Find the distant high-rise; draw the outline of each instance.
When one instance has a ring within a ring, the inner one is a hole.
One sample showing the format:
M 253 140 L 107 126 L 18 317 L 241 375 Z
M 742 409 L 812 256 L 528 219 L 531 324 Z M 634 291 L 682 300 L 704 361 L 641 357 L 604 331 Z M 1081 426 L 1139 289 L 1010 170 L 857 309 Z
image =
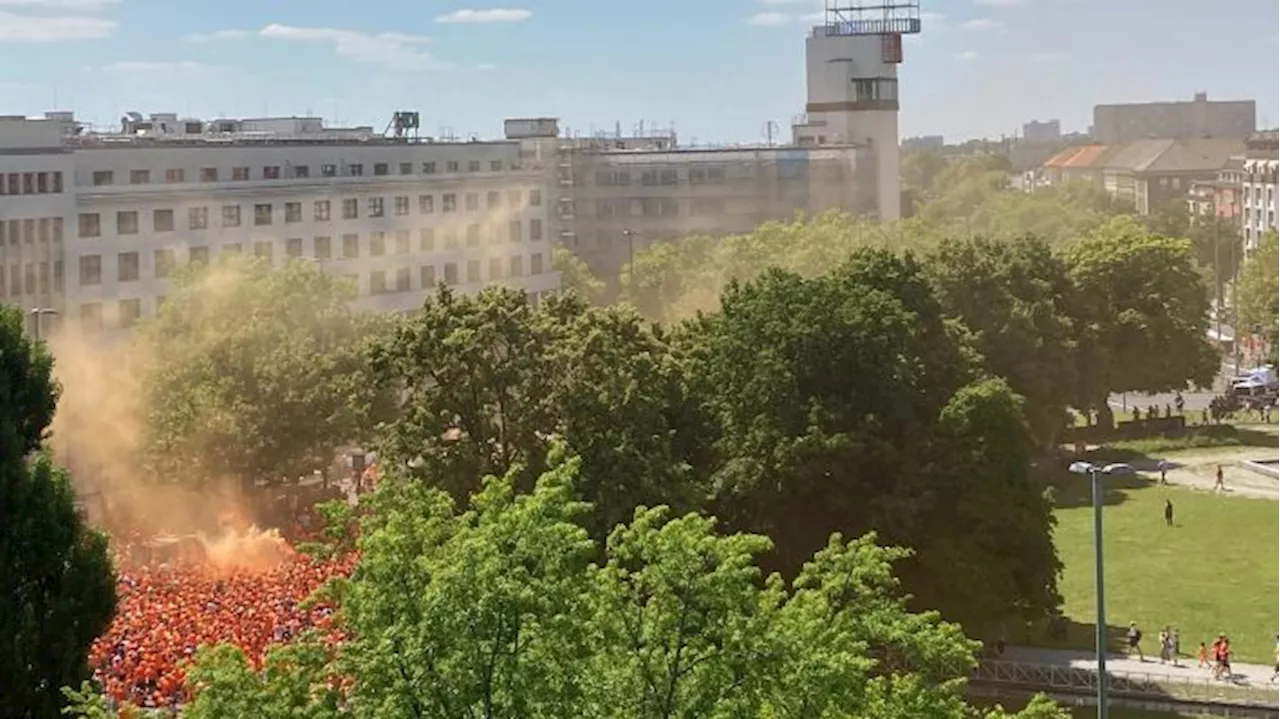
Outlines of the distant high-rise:
M 827 0 L 824 24 L 814 29 L 806 41 L 807 104 L 805 119 L 792 127 L 796 144 L 853 144 L 869 146 L 874 157 L 879 217 L 886 220 L 897 219 L 901 213 L 900 197 L 898 124 L 899 102 L 897 67 L 903 60 L 903 35 L 920 33 L 921 29 L 919 0 Z
M 1246 138 L 1256 131 L 1256 103 L 1252 100 L 1224 101 L 1209 101 L 1206 93 L 1200 92 L 1190 101 L 1095 105 L 1093 112 L 1093 137 L 1098 143 L 1117 144 L 1147 138 L 1186 139 L 1209 138 Z
M 1022 130 L 1023 140 L 1032 143 L 1055 142 L 1062 138 L 1060 122 L 1057 118 L 1043 122 L 1033 120 L 1023 125 Z

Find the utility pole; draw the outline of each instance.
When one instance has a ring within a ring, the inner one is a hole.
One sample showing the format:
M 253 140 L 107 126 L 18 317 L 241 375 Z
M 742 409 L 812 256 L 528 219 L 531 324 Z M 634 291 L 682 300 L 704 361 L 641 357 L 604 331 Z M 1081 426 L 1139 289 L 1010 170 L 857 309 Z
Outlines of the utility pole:
M 1239 250 L 1240 240 L 1239 234 L 1235 234 L 1232 238 L 1232 283 L 1231 292 L 1232 302 L 1233 334 L 1234 376 L 1240 376 L 1241 352 L 1240 341 L 1241 333 L 1237 290 L 1240 272 Z
M 623 229 L 623 235 L 627 242 L 628 250 L 628 292 L 633 303 L 636 301 L 635 294 L 635 281 L 634 277 L 635 273 L 634 260 L 634 234 L 632 230 L 628 229 Z

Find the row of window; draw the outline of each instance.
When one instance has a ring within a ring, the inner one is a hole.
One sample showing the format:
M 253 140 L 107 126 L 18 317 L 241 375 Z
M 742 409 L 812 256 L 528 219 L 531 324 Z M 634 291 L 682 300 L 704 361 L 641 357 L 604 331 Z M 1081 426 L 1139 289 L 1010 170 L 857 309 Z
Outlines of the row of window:
M 7 273 L 4 265 L 0 263 L 0 296 L 18 297 L 24 295 L 43 295 L 64 292 L 64 263 L 60 260 L 52 262 L 27 263 L 9 265 Z
M 505 192 L 493 191 L 486 192 L 484 206 L 486 210 L 517 209 L 542 205 L 541 190 L 529 190 L 526 197 L 523 190 L 514 189 Z M 134 210 L 116 211 L 115 235 L 135 235 L 140 233 L 139 212 Z M 84 238 L 102 237 L 102 219 L 100 213 L 80 213 L 78 217 L 78 236 Z M 175 211 L 171 209 L 158 209 L 151 212 L 151 232 L 156 233 L 175 232 Z M 280 214 L 273 203 L 255 203 L 252 207 L 252 222 L 254 226 L 272 226 Z M 241 204 L 229 204 L 220 206 L 219 226 L 225 228 L 241 228 L 243 221 Z M 204 230 L 210 227 L 209 207 L 187 207 L 187 230 Z M 281 203 L 283 224 L 303 222 L 303 203 L 299 201 Z M 331 221 L 333 208 L 330 200 L 311 201 L 311 219 L 315 222 Z M 360 199 L 348 198 L 339 201 L 341 220 L 361 219 Z M 383 197 L 366 198 L 365 218 L 387 217 L 387 206 Z M 392 197 L 392 216 L 410 216 L 411 196 Z M 420 194 L 417 198 L 417 212 L 421 215 L 436 213 L 436 196 Z M 457 193 L 445 193 L 440 196 L 440 213 L 460 212 Z M 479 193 L 463 193 L 462 211 L 480 211 L 481 205 Z
M 631 199 L 609 200 L 596 200 L 596 217 L 630 217 L 634 216 L 653 217 L 674 217 L 680 215 L 680 201 L 668 198 L 644 198 L 636 200 Z M 725 214 L 727 206 L 726 200 L 718 198 L 695 198 L 689 202 L 689 214 L 695 216 Z
M 0 174 L 0 196 L 10 196 L 40 194 L 59 194 L 63 192 L 63 173 L 59 171 L 51 172 L 38 172 L 10 173 Z
M 201 167 L 196 176 L 201 183 L 219 182 L 229 178 L 233 182 L 259 180 L 305 179 L 312 177 L 311 165 L 286 163 L 285 165 L 262 165 L 255 174 L 249 166 L 232 167 L 228 176 L 218 167 Z M 413 175 L 416 168 L 423 175 L 437 174 L 439 165 L 445 174 L 466 173 L 483 172 L 486 166 L 481 160 L 469 160 L 464 164 L 458 160 L 449 160 L 439 164 L 435 161 L 425 161 L 416 166 L 411 162 L 399 162 L 394 168 L 400 176 Z M 185 168 L 170 168 L 154 177 L 150 169 L 129 170 L 128 185 L 151 184 L 162 177 L 165 184 L 177 184 L 189 182 Z M 341 162 L 319 164 L 319 176 L 324 178 L 365 176 L 365 164 Z M 93 186 L 108 186 L 117 184 L 115 172 L 111 170 L 92 171 L 91 179 Z M 392 163 L 374 163 L 371 168 L 373 176 L 388 176 L 392 174 Z M 488 172 L 501 172 L 507 167 L 502 159 L 488 160 L 487 167 Z M 512 164 L 511 169 L 519 169 Z
M 687 172 L 687 180 L 690 185 L 721 184 L 726 182 L 726 169 L 722 166 L 690 167 Z M 639 172 L 638 184 L 642 186 L 673 186 L 679 184 L 679 172 L 675 169 L 652 169 Z M 597 186 L 622 187 L 631 185 L 633 177 L 631 170 L 614 170 L 596 171 L 595 182 Z
M 64 223 L 62 217 L 42 217 L 40 218 L 13 218 L 5 220 L 0 220 L 0 245 L 7 244 L 11 245 L 59 242 L 63 241 Z
M 384 233 L 372 233 L 369 239 L 368 255 L 374 257 L 396 254 L 402 255 L 412 253 L 409 231 L 403 231 L 396 233 L 391 244 Z M 121 282 L 132 282 L 141 280 L 141 252 L 117 252 L 116 263 L 116 281 Z M 103 278 L 103 255 L 84 255 L 79 258 L 79 285 L 84 286 L 101 285 Z M 153 270 L 155 278 L 162 279 L 170 276 L 178 263 L 176 249 L 161 249 L 153 251 Z M 340 238 L 339 255 L 336 259 L 348 260 L 361 258 L 360 235 L 348 233 Z M 332 237 L 318 236 L 313 239 L 313 253 L 309 257 L 321 261 L 335 259 Z M 251 249 L 255 256 L 274 262 L 276 245 L 270 241 L 254 242 Z M 429 227 L 419 231 L 419 252 L 430 253 L 436 250 L 435 232 Z M 304 258 L 303 238 L 291 238 L 285 241 L 285 257 L 289 259 Z M 188 248 L 188 262 L 207 263 L 210 258 L 210 248 L 206 246 L 193 246 Z M 245 249 L 239 242 L 222 245 L 220 252 L 225 255 L 242 253 Z M 532 274 L 542 274 L 542 253 L 530 254 Z M 444 250 L 458 247 L 456 235 L 445 238 Z M 468 246 L 480 245 L 477 235 L 475 242 L 468 238 Z

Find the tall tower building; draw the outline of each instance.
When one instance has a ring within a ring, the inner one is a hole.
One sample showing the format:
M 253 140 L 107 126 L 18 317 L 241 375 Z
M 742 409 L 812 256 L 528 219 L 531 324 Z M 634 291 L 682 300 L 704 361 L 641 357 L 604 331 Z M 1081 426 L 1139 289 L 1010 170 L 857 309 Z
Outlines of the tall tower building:
M 880 218 L 886 220 L 898 219 L 901 211 L 898 128 L 899 98 L 897 67 L 903 60 L 903 35 L 921 32 L 920 0 L 826 0 L 825 24 L 815 27 L 806 41 L 807 104 L 805 118 L 792 127 L 796 144 L 854 144 L 868 147 L 873 161 Z

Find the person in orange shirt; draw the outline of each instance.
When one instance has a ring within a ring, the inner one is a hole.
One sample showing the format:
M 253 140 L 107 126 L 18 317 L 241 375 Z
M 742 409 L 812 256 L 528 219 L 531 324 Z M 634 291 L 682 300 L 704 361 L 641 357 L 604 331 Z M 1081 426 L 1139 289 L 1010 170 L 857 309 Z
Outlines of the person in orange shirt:
M 1198 658 L 1198 667 L 1201 668 L 1210 666 L 1208 655 L 1208 650 L 1204 641 L 1199 643 Z

